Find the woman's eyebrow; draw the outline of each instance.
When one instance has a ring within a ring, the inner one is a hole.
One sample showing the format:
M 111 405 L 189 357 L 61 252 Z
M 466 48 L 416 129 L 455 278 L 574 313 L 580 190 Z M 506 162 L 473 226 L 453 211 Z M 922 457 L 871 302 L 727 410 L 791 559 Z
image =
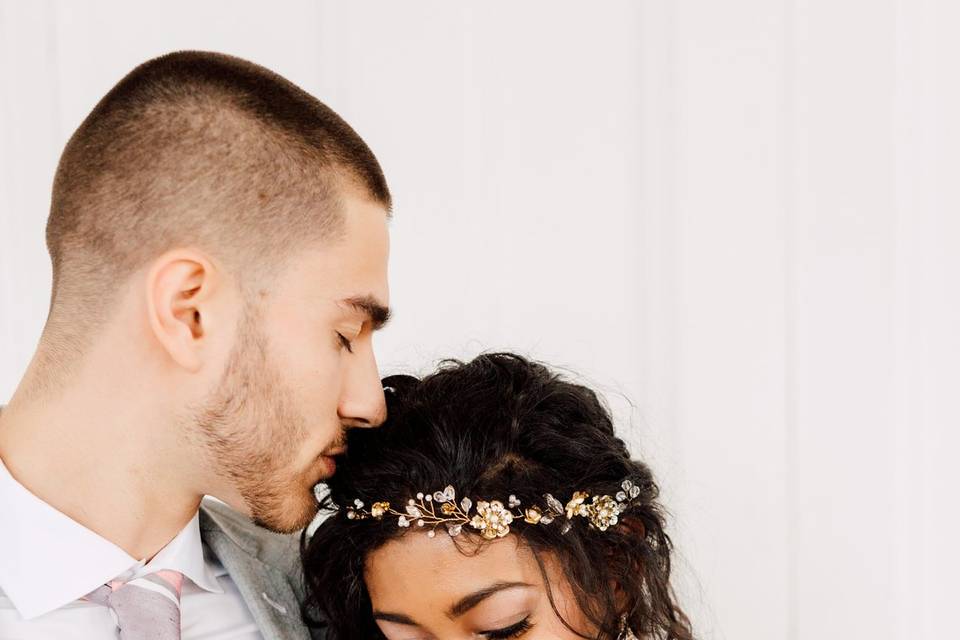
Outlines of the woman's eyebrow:
M 374 620 L 379 620 L 411 626 L 419 626 L 417 623 L 407 616 L 400 614 L 386 612 L 374 611 L 373 616 Z
M 488 598 L 495 594 L 508 589 L 526 587 L 524 588 L 534 587 L 532 584 L 520 582 L 498 582 L 465 596 L 450 608 L 446 614 L 451 618 L 459 618 Z M 374 610 L 373 619 L 411 626 L 419 626 L 413 619 L 403 614 L 378 611 Z
M 455 604 L 448 610 L 447 614 L 451 619 L 460 617 L 472 609 L 491 596 L 502 591 L 514 588 L 525 587 L 533 587 L 534 585 L 521 582 L 499 582 L 479 590 L 464 597 Z

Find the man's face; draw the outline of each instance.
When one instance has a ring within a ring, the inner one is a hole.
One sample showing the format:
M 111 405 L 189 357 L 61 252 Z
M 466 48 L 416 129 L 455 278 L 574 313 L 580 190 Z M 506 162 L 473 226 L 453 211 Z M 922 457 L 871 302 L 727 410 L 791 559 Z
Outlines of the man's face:
M 319 509 L 312 489 L 335 472 L 333 456 L 342 452 L 346 428 L 379 426 L 385 418 L 385 402 L 372 346 L 372 333 L 386 321 L 388 298 L 387 273 L 388 247 L 387 216 L 383 207 L 361 198 L 344 197 L 345 237 L 297 256 L 270 291 L 258 292 L 240 322 L 237 341 L 219 384 L 195 419 L 217 476 L 227 485 L 221 498 L 237 508 L 245 507 L 259 524 L 275 531 L 292 532 L 307 526 Z

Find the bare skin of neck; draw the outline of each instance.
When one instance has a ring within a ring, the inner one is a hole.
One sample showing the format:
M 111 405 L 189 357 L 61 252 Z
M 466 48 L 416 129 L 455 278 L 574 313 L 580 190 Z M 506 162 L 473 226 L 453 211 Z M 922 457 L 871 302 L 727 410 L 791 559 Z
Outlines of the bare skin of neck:
M 34 392 L 29 380 L 37 375 L 35 360 L 9 405 L 0 414 L 0 459 L 14 478 L 38 498 L 128 552 L 135 560 L 150 559 L 176 536 L 195 515 L 203 495 L 200 488 L 206 482 L 194 471 L 206 467 L 195 459 L 197 447 L 186 440 L 184 430 L 171 410 L 177 400 L 163 389 L 163 377 L 144 375 L 150 360 L 125 351 L 122 357 L 106 348 L 94 348 L 84 359 L 83 365 L 55 395 Z

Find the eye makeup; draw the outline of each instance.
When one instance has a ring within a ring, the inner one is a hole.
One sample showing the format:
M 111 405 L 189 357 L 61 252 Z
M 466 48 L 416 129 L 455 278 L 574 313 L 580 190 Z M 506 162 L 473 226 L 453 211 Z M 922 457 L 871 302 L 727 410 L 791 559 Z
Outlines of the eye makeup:
M 505 628 L 480 632 L 480 634 L 490 640 L 509 640 L 522 637 L 526 632 L 530 630 L 533 626 L 529 616 L 518 622 Z

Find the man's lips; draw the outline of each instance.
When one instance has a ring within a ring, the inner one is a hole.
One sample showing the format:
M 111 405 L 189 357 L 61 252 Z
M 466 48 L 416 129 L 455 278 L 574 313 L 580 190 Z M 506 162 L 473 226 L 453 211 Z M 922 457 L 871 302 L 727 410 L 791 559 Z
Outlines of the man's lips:
M 337 465 L 335 459 L 326 455 L 320 455 L 317 460 L 317 467 L 321 470 L 319 480 L 323 480 L 331 477 L 335 474 Z
M 342 445 L 325 451 L 317 458 L 319 465 L 323 468 L 322 475 L 322 480 L 331 477 L 335 474 L 337 466 L 336 458 L 343 455 L 348 451 L 346 446 Z

